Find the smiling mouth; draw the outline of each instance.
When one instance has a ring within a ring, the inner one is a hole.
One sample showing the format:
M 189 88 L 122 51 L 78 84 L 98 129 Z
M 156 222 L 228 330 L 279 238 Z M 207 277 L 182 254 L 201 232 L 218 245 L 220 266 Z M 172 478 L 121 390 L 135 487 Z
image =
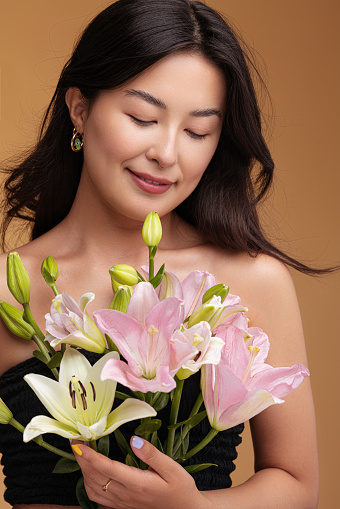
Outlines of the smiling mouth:
M 151 176 L 147 174 L 139 174 L 134 172 L 128 168 L 126 169 L 134 175 L 134 176 L 147 183 L 158 186 L 169 186 L 173 184 L 173 182 L 167 179 L 161 178 L 157 178 L 157 181 L 152 178 L 150 178 Z
M 156 185 L 164 185 L 164 184 L 151 180 L 149 180 L 140 176 L 137 175 L 140 179 L 148 183 Z

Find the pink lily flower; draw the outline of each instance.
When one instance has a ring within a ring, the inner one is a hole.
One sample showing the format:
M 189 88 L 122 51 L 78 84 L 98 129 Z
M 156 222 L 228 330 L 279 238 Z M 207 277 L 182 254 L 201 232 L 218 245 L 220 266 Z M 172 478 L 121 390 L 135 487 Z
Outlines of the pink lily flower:
M 200 370 L 203 364 L 217 364 L 220 362 L 221 352 L 224 343 L 218 336 L 212 336 L 211 330 L 208 322 L 201 322 L 188 329 L 183 328 L 174 332 L 172 340 L 172 343 L 175 348 L 182 343 L 189 343 L 194 347 L 195 351 L 194 355 L 183 364 L 177 373 L 177 377 L 184 380 Z
M 54 347 L 64 343 L 85 349 L 92 352 L 103 353 L 106 348 L 106 343 L 102 334 L 95 324 L 93 320 L 89 315 L 86 309 L 87 305 L 96 297 L 93 293 L 89 292 L 81 296 L 78 304 L 71 296 L 65 293 L 56 296 L 52 301 L 50 313 L 45 315 L 46 321 L 46 331 L 48 332 L 46 338 L 51 344 Z
M 175 274 L 171 272 L 165 271 L 161 282 L 155 290 L 159 300 L 163 300 L 170 297 L 175 297 L 179 299 L 183 300 L 184 296 L 183 295 L 183 291 L 181 282 Z M 141 271 L 142 273 L 147 279 L 149 274 L 148 266 L 143 266 Z
M 116 359 L 110 359 L 103 368 L 102 375 L 102 380 L 113 379 L 134 391 L 149 392 L 169 392 L 176 387 L 174 376 L 183 363 L 189 358 L 193 356 L 193 346 L 189 344 L 181 344 L 175 353 L 171 351 L 171 340 L 173 332 L 177 325 L 181 314 L 182 301 L 174 297 L 159 301 L 155 291 L 150 283 L 139 283 L 135 288 L 128 307 L 126 314 L 113 310 L 104 309 L 94 312 L 94 320 L 101 331 L 109 335 L 115 343 L 126 362 Z
M 280 367 L 276 368 L 264 363 L 268 350 L 268 337 L 259 329 L 255 330 L 251 340 L 251 344 L 247 346 L 243 336 L 243 331 L 234 326 L 224 328 L 224 332 L 219 328 L 219 335 L 225 343 L 222 349 L 220 363 L 216 365 L 203 365 L 201 373 L 201 382 L 203 398 L 211 427 L 218 431 L 224 430 L 237 425 L 253 417 L 273 404 L 281 404 L 285 401 L 282 398 L 298 387 L 309 372 L 307 368 L 299 363 L 289 367 Z M 262 362 L 256 361 L 257 355 Z

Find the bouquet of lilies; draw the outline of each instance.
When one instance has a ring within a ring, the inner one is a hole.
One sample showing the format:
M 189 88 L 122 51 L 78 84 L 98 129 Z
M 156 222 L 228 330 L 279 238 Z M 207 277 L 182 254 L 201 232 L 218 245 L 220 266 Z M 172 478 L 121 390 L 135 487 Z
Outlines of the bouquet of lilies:
M 9 289 L 24 311 L 0 300 L 0 315 L 11 332 L 24 339 L 35 341 L 38 348 L 32 353 L 52 370 L 52 378 L 32 373 L 23 377 L 52 416 L 35 416 L 25 427 L 16 420 L 4 402 L 0 399 L 0 423 L 10 424 L 22 432 L 24 443 L 32 440 L 62 457 L 56 465 L 55 472 L 70 472 L 79 468 L 73 454 L 56 448 L 44 441 L 41 435 L 50 433 L 87 442 L 103 454 L 108 454 L 108 435 L 113 433 L 129 465 L 145 468 L 134 455 L 119 428 L 125 422 L 141 419 L 135 431 L 176 461 L 183 463 L 207 445 L 217 433 L 246 421 L 273 404 L 283 403 L 283 397 L 296 388 L 309 373 L 303 365 L 297 364 L 291 367 L 273 367 L 265 363 L 269 348 L 268 336 L 259 328 L 248 326 L 245 307 L 241 305 L 239 297 L 231 294 L 225 284 L 216 284 L 213 274 L 196 270 L 180 282 L 175 274 L 165 271 L 164 264 L 155 275 L 154 260 L 163 229 L 157 213 L 150 213 L 144 222 L 142 236 L 149 249 L 149 265 L 139 271 L 128 265 L 115 265 L 110 270 L 114 298 L 108 309 L 96 310 L 91 318 L 85 307 L 96 297 L 91 292 L 84 294 L 77 303 L 67 292 L 60 294 L 57 288 L 58 268 L 54 259 L 50 256 L 43 261 L 41 270 L 46 282 L 54 292 L 50 313 L 46 314 L 46 335 L 38 328 L 30 309 L 30 279 L 18 253 L 9 253 L 7 261 L 7 280 Z M 184 381 L 199 370 L 201 391 L 186 420 L 177 422 Z M 190 450 L 189 431 L 206 417 L 212 427 L 204 439 Z M 171 404 L 169 423 L 164 423 L 168 430 L 165 444 L 160 441 L 157 432 L 162 425 L 156 413 Z M 93 367 L 79 349 L 103 354 Z M 212 463 L 184 466 L 191 474 L 212 465 Z M 83 507 L 87 506 L 78 485 L 78 498 Z M 126 387 L 126 392 L 116 392 L 117 382 Z M 123 401 L 112 411 L 114 398 Z

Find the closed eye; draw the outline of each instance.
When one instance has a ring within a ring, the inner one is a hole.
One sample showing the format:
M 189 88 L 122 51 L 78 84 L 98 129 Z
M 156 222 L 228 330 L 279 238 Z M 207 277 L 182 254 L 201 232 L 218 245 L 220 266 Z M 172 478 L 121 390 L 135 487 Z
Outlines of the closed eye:
M 148 126 L 153 124 L 155 122 L 153 121 L 145 121 L 137 118 L 131 115 L 129 115 L 132 121 L 138 125 L 141 126 Z
M 192 137 L 194 139 L 201 140 L 205 139 L 207 135 L 206 134 L 202 135 L 195 133 L 194 132 L 187 129 L 186 131 L 190 137 Z
M 140 126 L 149 126 L 155 123 L 157 121 L 145 121 L 138 118 L 132 115 L 129 115 L 132 121 L 136 124 Z M 190 130 L 186 129 L 186 131 L 190 137 L 197 140 L 201 140 L 205 139 L 207 135 L 206 134 L 202 135 L 196 133 Z

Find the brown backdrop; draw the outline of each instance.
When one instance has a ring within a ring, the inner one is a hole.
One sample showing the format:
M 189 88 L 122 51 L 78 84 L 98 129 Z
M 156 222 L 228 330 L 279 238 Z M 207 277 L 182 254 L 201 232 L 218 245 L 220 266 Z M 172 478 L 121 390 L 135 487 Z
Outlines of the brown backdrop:
M 270 143 L 277 166 L 277 179 L 273 195 L 269 198 L 270 213 L 265 211 L 264 218 L 272 236 L 285 248 L 298 257 L 321 264 L 331 264 L 340 261 L 339 236 L 338 189 L 340 183 L 338 157 L 340 105 L 338 98 L 340 88 L 339 61 L 339 25 L 340 3 L 335 0 L 212 0 L 210 4 L 229 17 L 242 32 L 246 40 L 262 56 L 267 68 L 267 81 L 275 110 Z M 73 4 L 66 0 L 47 2 L 43 0 L 1 0 L 0 15 L 0 74 L 1 78 L 0 115 L 0 159 L 4 159 L 32 140 L 36 132 L 37 122 L 52 93 L 57 77 L 77 34 L 96 13 L 111 2 L 106 1 L 88 0 Z M 315 398 L 318 425 L 321 477 L 320 509 L 334 507 L 338 498 L 338 463 L 340 455 L 339 439 L 338 350 L 337 316 L 339 304 L 339 275 L 323 278 L 318 280 L 294 274 L 303 317 Z M 252 452 L 248 431 L 240 448 L 233 482 L 240 483 L 252 473 Z M 0 502 L 0 508 L 9 506 L 4 502 Z

